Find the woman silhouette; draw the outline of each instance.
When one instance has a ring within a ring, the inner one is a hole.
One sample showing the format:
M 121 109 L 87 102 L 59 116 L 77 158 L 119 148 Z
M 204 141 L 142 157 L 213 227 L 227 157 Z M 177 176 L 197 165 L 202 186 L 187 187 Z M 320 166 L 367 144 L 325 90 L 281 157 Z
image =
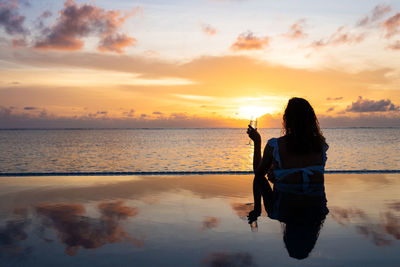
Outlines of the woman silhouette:
M 284 223 L 284 241 L 290 256 L 300 259 L 307 257 L 314 246 L 323 222 L 328 212 L 324 187 L 324 169 L 327 157 L 326 153 L 328 146 L 320 130 L 318 121 L 314 111 L 310 104 L 304 98 L 291 98 L 288 103 L 283 116 L 284 136 L 269 139 L 261 157 L 261 137 L 257 130 L 249 126 L 247 133 L 254 142 L 253 168 L 255 176 L 253 182 L 254 210 L 249 213 L 249 223 L 256 221 L 261 212 L 261 197 L 263 200 L 265 209 L 269 217 Z M 268 175 L 268 180 L 274 184 L 273 191 L 265 176 Z

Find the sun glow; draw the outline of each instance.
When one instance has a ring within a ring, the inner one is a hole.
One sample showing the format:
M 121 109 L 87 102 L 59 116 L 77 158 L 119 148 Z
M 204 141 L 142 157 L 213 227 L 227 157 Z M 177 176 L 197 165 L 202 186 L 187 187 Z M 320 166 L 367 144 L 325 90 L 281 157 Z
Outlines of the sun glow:
M 271 114 L 274 110 L 275 109 L 271 107 L 251 106 L 243 106 L 239 108 L 238 113 L 238 117 L 245 119 L 257 118 L 268 113 L 270 113 Z

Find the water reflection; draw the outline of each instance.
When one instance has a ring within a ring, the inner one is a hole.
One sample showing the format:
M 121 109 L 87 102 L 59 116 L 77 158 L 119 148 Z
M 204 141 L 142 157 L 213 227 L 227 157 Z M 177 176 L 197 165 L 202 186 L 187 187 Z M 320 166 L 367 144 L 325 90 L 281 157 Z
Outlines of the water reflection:
M 251 254 L 246 252 L 226 253 L 228 252 L 216 252 L 206 256 L 208 257 L 203 260 L 203 265 L 212 267 L 223 266 L 236 266 L 234 267 L 256 266 L 255 262 Z
M 219 223 L 220 223 L 220 219 L 217 218 L 212 216 L 206 216 L 203 221 L 202 224 L 201 230 L 203 231 L 208 229 L 212 229 L 218 227 Z
M 379 221 L 367 215 L 365 211 L 355 208 L 349 208 L 333 207 L 331 208 L 332 218 L 338 223 L 345 226 L 349 225 L 353 225 L 357 233 L 363 236 L 369 240 L 375 245 L 380 247 L 393 245 L 393 240 L 400 240 L 400 202 L 393 202 L 386 205 L 385 210 L 381 210 L 380 213 Z
M 12 220 L 8 220 L 3 227 L 0 228 L 0 259 L 6 256 L 15 257 L 22 259 L 26 257 L 32 253 L 33 247 L 31 246 L 24 246 L 23 241 L 27 239 L 28 235 L 27 233 L 27 229 L 30 224 L 30 220 L 26 220 L 24 217 L 20 219 Z
M 113 177 L 99 179 L 97 183 L 85 184 L 71 178 L 58 177 L 35 179 L 24 178 L 3 180 L 0 191 L 0 266 L 9 266 L 53 265 L 66 266 L 74 264 L 78 266 L 93 265 L 117 265 L 133 262 L 138 266 L 156 266 L 169 264 L 173 266 L 196 266 L 200 265 L 221 266 L 273 266 L 278 261 L 284 265 L 297 265 L 300 258 L 308 258 L 300 262 L 318 266 L 335 265 L 352 265 L 356 256 L 358 265 L 372 261 L 384 260 L 390 255 L 386 265 L 393 265 L 394 260 L 400 260 L 398 252 L 400 241 L 400 201 L 396 193 L 400 188 L 399 175 L 385 176 L 391 186 L 376 185 L 376 180 L 363 175 L 327 175 L 326 186 L 329 202 L 329 215 L 325 201 L 290 194 L 282 195 L 279 203 L 259 217 L 257 233 L 251 233 L 246 217 L 253 208 L 252 204 L 247 203 L 251 197 L 251 177 L 245 175 L 205 176 L 162 176 L 117 180 Z
M 60 242 L 66 245 L 65 253 L 73 257 L 78 252 L 79 248 L 91 249 L 98 248 L 109 243 L 117 243 L 125 240 L 132 243 L 138 247 L 142 247 L 144 243 L 144 239 L 138 239 L 129 235 L 125 231 L 121 225 L 121 221 L 123 221 L 138 214 L 138 210 L 131 207 L 125 206 L 123 201 L 115 202 L 101 202 L 97 207 L 100 213 L 100 218 L 94 218 L 85 216 L 86 211 L 83 205 L 79 204 L 43 204 L 35 208 L 37 213 L 42 218 L 43 230 L 50 229 L 54 230 Z M 45 240 L 52 240 L 46 237 L 45 233 L 42 230 L 41 237 Z
M 56 236 L 61 244 L 66 245 L 65 253 L 70 256 L 76 255 L 80 248 L 89 249 L 95 249 L 107 244 L 115 243 L 119 243 L 123 241 L 130 243 L 140 248 L 144 246 L 144 238 L 133 237 L 125 231 L 122 222 L 138 214 L 138 209 L 126 206 L 123 201 L 115 201 L 111 202 L 100 202 L 97 206 L 97 210 L 100 215 L 98 218 L 88 216 L 84 205 L 77 203 L 60 203 L 54 204 L 52 203 L 40 204 L 32 208 L 33 212 L 29 213 L 27 209 L 23 208 L 15 208 L 12 215 L 13 218 L 6 221 L 4 226 L 0 227 L 0 258 L 6 255 L 20 260 L 26 257 L 33 251 L 33 247 L 24 245 L 29 237 L 34 238 L 36 236 L 47 243 L 54 242 L 52 236 Z
M 316 189 L 311 192 L 311 190 L 303 191 L 302 185 L 294 184 L 281 184 L 275 183 L 273 191 L 269 190 L 266 195 L 263 195 L 265 208 L 269 218 L 279 221 L 282 225 L 283 239 L 285 246 L 290 257 L 297 259 L 303 259 L 307 258 L 314 247 L 316 243 L 327 214 L 329 213 L 327 206 L 324 184 L 312 184 Z M 248 221 L 251 226 L 253 233 L 259 225 L 256 224 L 258 215 L 253 211 L 248 212 Z

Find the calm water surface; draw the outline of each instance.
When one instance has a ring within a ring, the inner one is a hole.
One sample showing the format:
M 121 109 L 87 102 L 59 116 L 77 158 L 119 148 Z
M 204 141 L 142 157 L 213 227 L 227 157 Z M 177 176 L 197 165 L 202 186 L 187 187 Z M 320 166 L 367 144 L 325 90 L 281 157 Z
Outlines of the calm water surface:
M 304 260 L 291 258 L 283 240 L 284 225 L 263 215 L 259 218 L 257 232 L 252 231 L 245 217 L 252 208 L 251 175 L 160 176 L 64 177 L 1 178 L 0 183 L 0 266 L 222 266 L 339 266 L 398 266 L 400 256 L 400 174 L 327 174 L 326 179 L 326 189 L 329 211 L 312 250 Z
M 252 147 L 248 145 L 249 140 L 244 129 L 136 129 L 132 130 L 20 130 L 12 131 L 4 130 L 0 131 L 0 172 L 65 172 L 88 171 L 98 172 L 105 171 L 246 171 L 252 169 Z M 373 169 L 379 170 L 392 169 L 400 169 L 400 128 L 363 128 L 359 129 L 325 129 L 324 133 L 330 146 L 328 153 L 327 170 L 338 170 Z M 265 143 L 269 138 L 280 136 L 280 129 L 260 129 Z

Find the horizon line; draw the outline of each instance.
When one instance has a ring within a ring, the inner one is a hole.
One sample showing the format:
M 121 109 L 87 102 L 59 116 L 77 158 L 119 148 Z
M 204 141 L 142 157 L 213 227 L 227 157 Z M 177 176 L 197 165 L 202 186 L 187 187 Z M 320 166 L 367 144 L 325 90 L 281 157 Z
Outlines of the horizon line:
M 35 127 L 31 128 L 0 128 L 0 131 L 19 130 L 162 130 L 185 129 L 200 129 L 198 130 L 205 129 L 247 129 L 244 127 L 64 127 L 66 128 L 58 127 L 49 128 L 45 127 Z M 350 126 L 352 127 L 346 126 L 339 126 L 335 127 L 321 127 L 321 129 L 373 129 L 377 128 L 384 129 L 395 129 L 400 128 L 400 126 Z M 260 127 L 259 129 L 283 129 L 280 127 Z

